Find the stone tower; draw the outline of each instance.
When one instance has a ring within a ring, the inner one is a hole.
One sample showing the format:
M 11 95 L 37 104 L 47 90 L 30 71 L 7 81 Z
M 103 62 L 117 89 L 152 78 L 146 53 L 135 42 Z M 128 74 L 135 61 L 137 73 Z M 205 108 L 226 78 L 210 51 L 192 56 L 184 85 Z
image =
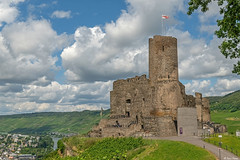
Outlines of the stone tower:
M 154 38 L 150 38 L 149 41 L 149 79 L 154 82 L 160 81 L 163 80 L 178 80 L 178 65 L 177 46 L 177 39 L 172 37 L 154 36 Z
M 158 117 L 163 115 L 168 116 L 175 120 L 177 119 L 177 108 L 186 106 L 191 107 L 195 105 L 194 101 L 190 102 L 191 97 L 187 96 L 185 93 L 185 88 L 178 79 L 178 67 L 177 44 L 177 39 L 173 37 L 157 35 L 149 39 L 149 77 L 150 83 L 152 87 L 152 92 L 151 94 L 153 98 L 151 108 L 151 114 Z

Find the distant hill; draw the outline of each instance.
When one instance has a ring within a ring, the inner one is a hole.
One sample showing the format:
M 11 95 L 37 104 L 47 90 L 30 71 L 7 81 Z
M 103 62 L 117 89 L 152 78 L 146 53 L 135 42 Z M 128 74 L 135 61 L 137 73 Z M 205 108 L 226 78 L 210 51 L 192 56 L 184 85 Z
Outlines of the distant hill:
M 236 91 L 232 93 L 228 94 L 224 96 L 207 97 L 205 98 L 208 98 L 210 102 L 211 110 L 226 111 L 234 112 L 240 110 L 240 90 L 238 91 Z
M 0 132 L 16 133 L 27 134 L 42 134 L 51 132 L 70 133 L 77 133 L 84 134 L 88 132 L 94 125 L 98 124 L 101 118 L 100 115 L 100 111 L 85 111 L 81 112 L 55 112 L 33 113 L 28 114 L 8 115 L 0 116 Z M 214 111 L 229 111 L 231 112 L 240 111 L 240 90 L 235 92 L 234 92 L 224 96 L 206 97 L 210 100 L 211 110 Z M 109 117 L 109 110 L 105 110 L 103 114 L 103 118 Z
M 71 133 L 77 133 L 84 134 L 88 132 L 91 128 L 99 122 L 101 118 L 100 115 L 100 111 L 83 111 L 81 112 L 52 112 L 36 113 L 24 114 L 12 115 L 8 115 L 0 116 L 0 132 L 16 133 L 27 134 L 42 134 L 50 132 Z M 109 110 L 107 110 L 103 112 L 103 118 L 106 118 L 109 114 Z

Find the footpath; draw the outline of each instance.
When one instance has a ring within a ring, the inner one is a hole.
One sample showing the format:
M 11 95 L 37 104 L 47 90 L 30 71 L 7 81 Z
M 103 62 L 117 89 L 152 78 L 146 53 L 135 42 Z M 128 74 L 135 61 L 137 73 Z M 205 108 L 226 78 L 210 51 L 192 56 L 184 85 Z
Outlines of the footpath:
M 189 143 L 200 147 L 204 148 L 214 154 L 220 160 L 240 160 L 240 158 L 235 155 L 232 153 L 226 150 L 213 145 L 208 143 L 201 140 L 201 137 L 194 136 L 186 137 L 175 136 L 171 137 L 152 137 L 149 139 L 163 139 L 177 141 L 181 141 Z

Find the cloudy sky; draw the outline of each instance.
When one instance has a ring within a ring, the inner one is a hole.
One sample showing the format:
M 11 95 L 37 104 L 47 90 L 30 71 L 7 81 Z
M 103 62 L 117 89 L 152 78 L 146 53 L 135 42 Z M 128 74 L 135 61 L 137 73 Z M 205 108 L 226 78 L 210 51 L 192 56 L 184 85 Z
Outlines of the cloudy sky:
M 216 4 L 210 4 L 210 11 L 206 13 L 196 12 L 191 16 L 187 16 L 187 0 L 80 0 L 0 0 L 0 115 L 9 114 L 54 111 L 80 111 L 86 109 L 96 110 L 102 108 L 109 109 L 109 92 L 112 88 L 112 82 L 117 79 L 132 77 L 136 75 L 148 74 L 148 39 L 154 35 L 164 34 L 176 37 L 178 41 L 179 67 L 180 80 L 186 87 L 187 95 L 196 92 L 202 92 L 204 96 L 223 95 L 240 89 L 240 77 L 231 73 L 235 60 L 226 59 L 219 51 L 218 46 L 221 42 L 213 33 L 216 28 L 216 19 L 221 18 Z M 161 14 L 171 17 L 162 24 Z

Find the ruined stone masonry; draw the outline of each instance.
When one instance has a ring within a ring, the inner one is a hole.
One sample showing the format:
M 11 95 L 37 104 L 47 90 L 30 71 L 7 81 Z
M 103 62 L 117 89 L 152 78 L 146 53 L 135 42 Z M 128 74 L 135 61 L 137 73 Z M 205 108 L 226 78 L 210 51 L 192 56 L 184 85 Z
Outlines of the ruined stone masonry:
M 207 99 L 202 97 L 201 93 L 196 93 L 195 97 L 191 95 L 186 95 L 184 85 L 178 80 L 178 64 L 177 43 L 177 39 L 173 37 L 159 36 L 158 35 L 149 39 L 149 79 L 144 75 L 126 79 L 127 80 L 118 80 L 113 83 L 113 89 L 110 93 L 110 118 L 101 120 L 98 126 L 95 126 L 89 134 L 89 136 L 100 137 L 107 137 L 112 136 L 116 137 L 121 136 L 160 136 L 193 135 L 200 134 L 204 124 L 210 122 L 210 114 L 209 103 Z

